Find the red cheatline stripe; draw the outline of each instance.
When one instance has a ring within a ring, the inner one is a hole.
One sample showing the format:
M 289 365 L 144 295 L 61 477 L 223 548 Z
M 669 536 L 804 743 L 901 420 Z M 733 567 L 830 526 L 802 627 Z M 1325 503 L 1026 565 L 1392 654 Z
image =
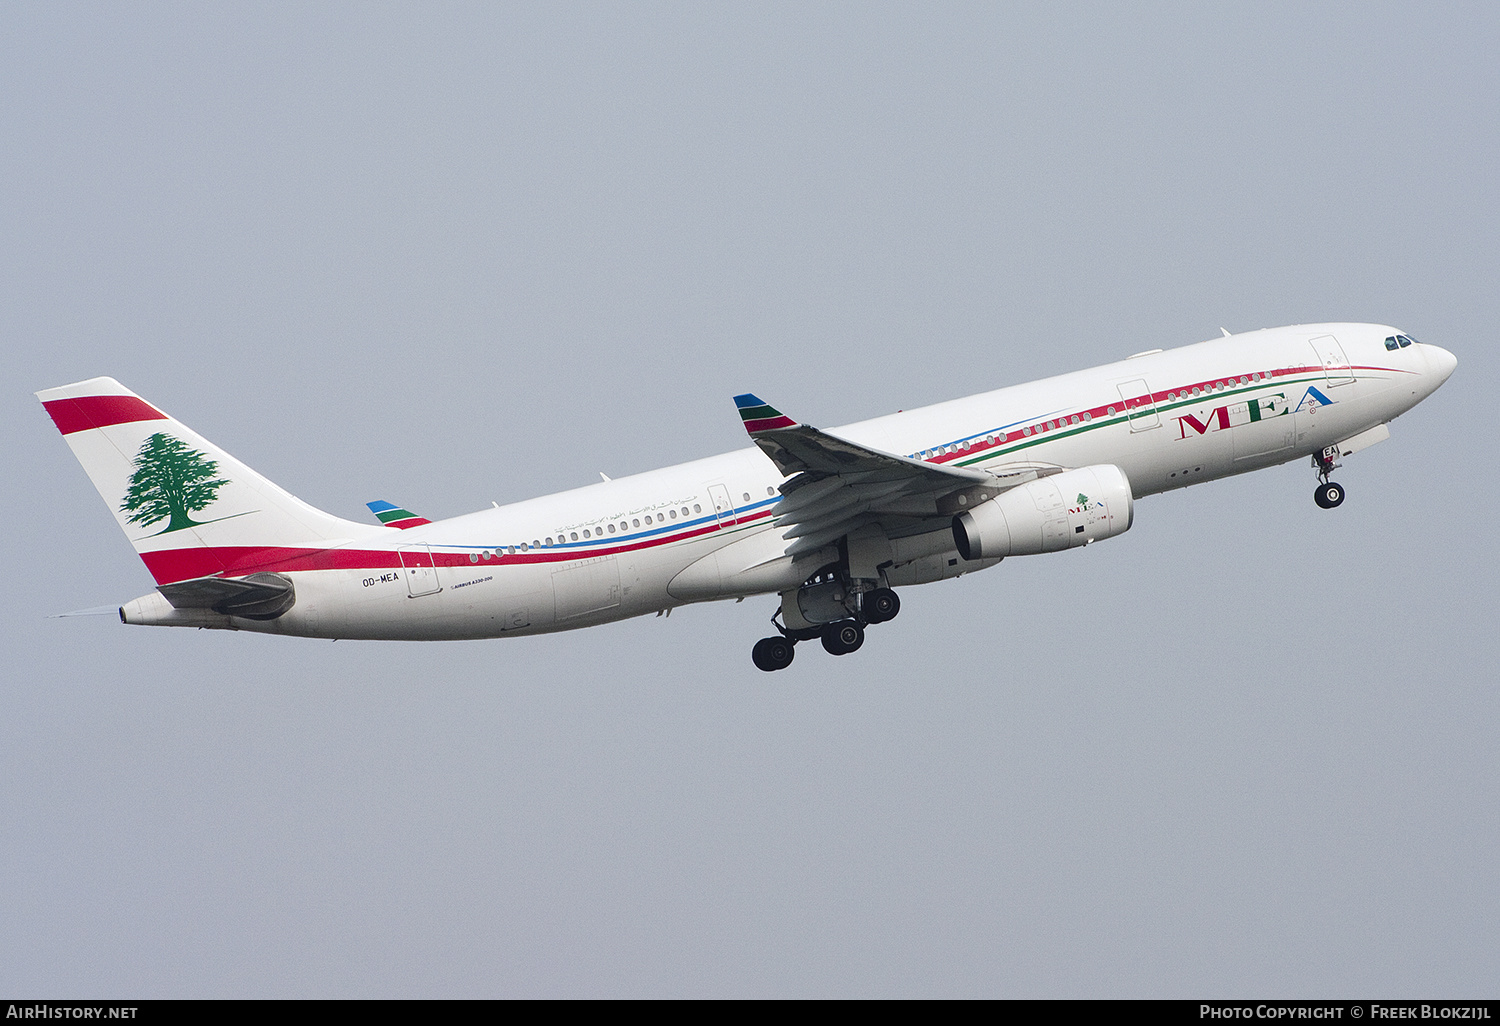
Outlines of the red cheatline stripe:
M 385 522 L 385 526 L 404 530 L 431 523 L 430 519 L 414 516 L 398 519 Z
M 797 422 L 785 416 L 781 416 L 773 419 L 762 419 L 745 421 L 744 425 L 748 432 L 753 433 L 768 430 L 797 426 Z
M 119 424 L 142 421 L 167 419 L 166 415 L 135 396 L 107 395 L 54 400 L 43 403 L 45 408 L 63 435 Z
M 223 546 L 210 548 L 194 547 L 141 553 L 141 558 L 159 585 L 213 575 L 236 577 L 262 571 L 295 572 L 318 570 L 354 570 L 399 569 L 402 565 L 396 550 L 295 548 L 274 546 Z M 595 548 L 535 549 L 525 553 L 506 554 L 493 558 L 489 565 L 565 562 L 662 546 L 711 534 L 724 528 L 711 523 L 670 536 L 604 545 Z M 441 567 L 470 567 L 469 550 L 445 551 L 440 549 L 432 553 L 432 562 Z M 739 520 L 738 527 L 770 517 L 769 509 Z M 424 560 L 420 565 L 427 566 L 425 549 L 419 554 L 409 552 L 408 557 Z

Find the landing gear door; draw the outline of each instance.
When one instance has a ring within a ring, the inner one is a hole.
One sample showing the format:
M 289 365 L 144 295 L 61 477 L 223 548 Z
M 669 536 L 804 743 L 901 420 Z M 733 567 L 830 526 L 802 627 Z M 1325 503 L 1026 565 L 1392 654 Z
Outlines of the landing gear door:
M 1160 427 L 1160 420 L 1149 385 L 1143 378 L 1122 383 L 1117 386 L 1127 414 L 1131 432 L 1138 432 Z
M 712 484 L 708 489 L 710 498 L 713 504 L 715 514 L 720 524 L 726 526 L 736 522 L 736 514 L 731 499 L 726 487 L 722 484 Z
M 404 572 L 410 597 L 415 598 L 433 594 L 441 591 L 437 568 L 429 546 L 425 544 L 398 546 L 397 551 Z
M 1340 344 L 1334 336 L 1326 335 L 1311 339 L 1310 342 L 1324 369 L 1329 386 L 1336 386 L 1352 383 L 1355 379 L 1351 366 L 1345 353 Z

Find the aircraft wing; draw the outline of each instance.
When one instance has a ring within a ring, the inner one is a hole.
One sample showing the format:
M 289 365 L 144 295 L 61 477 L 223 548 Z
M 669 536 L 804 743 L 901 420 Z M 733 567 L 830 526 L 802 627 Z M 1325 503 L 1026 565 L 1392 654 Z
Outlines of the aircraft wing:
M 889 538 L 938 529 L 956 513 L 1014 486 L 1056 470 L 1024 466 L 1002 475 L 921 461 L 867 447 L 793 420 L 751 393 L 734 397 L 749 436 L 785 475 L 794 475 L 780 487 L 783 497 L 774 509 L 777 524 L 790 544 L 785 552 L 795 557 L 829 545 L 867 525 L 879 524 Z

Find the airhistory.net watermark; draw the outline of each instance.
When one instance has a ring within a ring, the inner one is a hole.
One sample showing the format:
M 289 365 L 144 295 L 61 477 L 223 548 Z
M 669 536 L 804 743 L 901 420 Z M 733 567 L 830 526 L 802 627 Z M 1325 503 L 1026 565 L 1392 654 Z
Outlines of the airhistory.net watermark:
M 134 1019 L 139 1006 L 107 1005 L 80 1005 L 69 1003 L 60 1004 L 40 1002 L 22 1004 L 8 1003 L 5 1015 L 6 1019 Z

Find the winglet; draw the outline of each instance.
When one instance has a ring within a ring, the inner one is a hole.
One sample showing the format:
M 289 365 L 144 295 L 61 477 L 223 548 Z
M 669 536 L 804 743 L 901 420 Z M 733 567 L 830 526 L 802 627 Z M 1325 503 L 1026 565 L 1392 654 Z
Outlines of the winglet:
M 734 401 L 743 421 L 748 434 L 752 436 L 762 432 L 798 426 L 797 422 L 786 416 L 753 394 L 748 393 L 734 397 Z
M 431 523 L 428 519 L 417 516 L 409 511 L 382 500 L 378 500 L 365 504 L 373 512 L 383 525 L 400 529 L 406 529 Z

